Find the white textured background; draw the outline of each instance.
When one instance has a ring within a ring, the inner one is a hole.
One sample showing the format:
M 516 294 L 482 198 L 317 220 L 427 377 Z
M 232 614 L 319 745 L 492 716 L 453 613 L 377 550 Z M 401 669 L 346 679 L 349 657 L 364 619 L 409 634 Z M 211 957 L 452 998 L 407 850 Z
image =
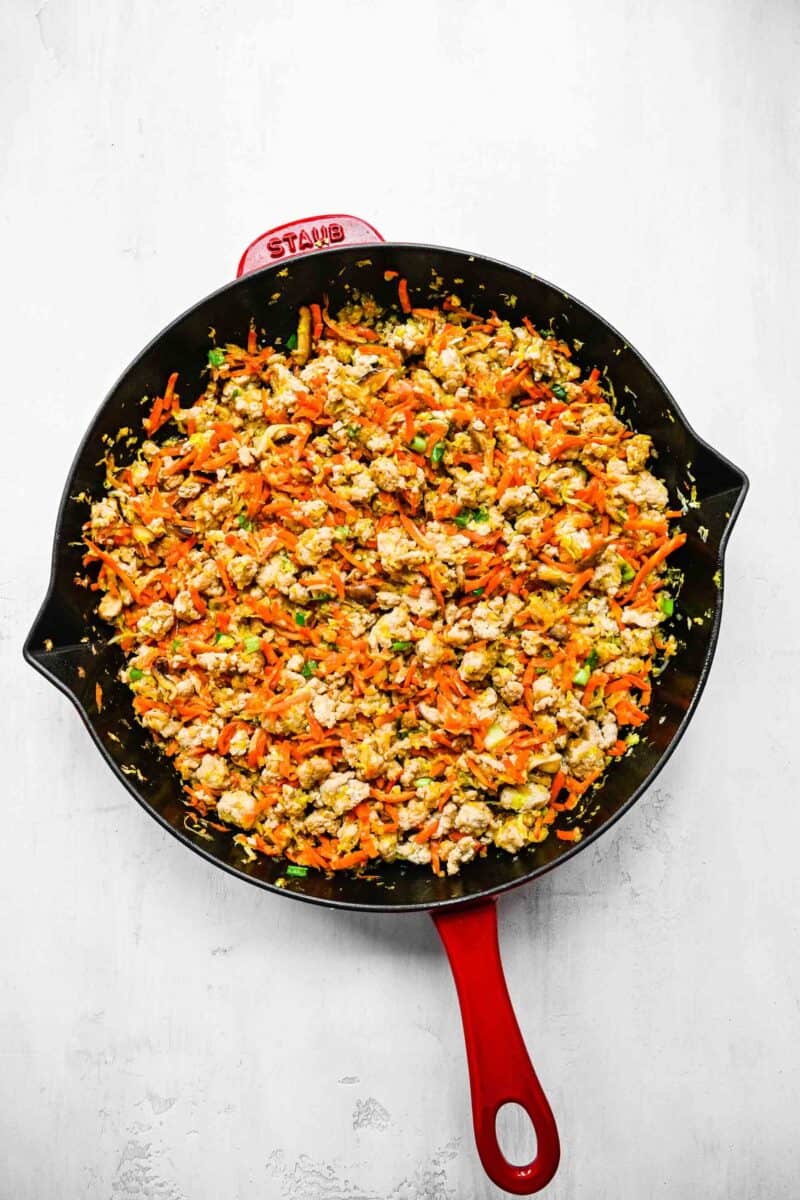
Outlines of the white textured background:
M 503 951 L 521 1023 L 561 1126 L 564 1164 L 548 1195 L 559 1200 L 776 1200 L 798 1196 L 798 688 L 798 313 L 800 309 L 800 7 L 789 0 L 558 0 L 546 3 L 286 3 L 155 0 L 3 0 L 0 9 L 0 314 L 3 546 L 0 562 L 2 781 L 0 897 L 0 1196 L 4 1200 L 222 1200 L 486 1200 L 499 1194 L 483 1177 L 473 1148 L 461 1037 L 449 972 L 427 919 L 343 917 L 268 897 L 191 856 L 132 803 L 97 756 L 69 703 L 21 663 L 20 644 L 46 588 L 51 530 L 65 474 L 82 431 L 119 370 L 170 317 L 231 276 L 243 245 L 269 225 L 320 211 L 356 211 L 391 237 L 466 247 L 520 264 L 558 282 L 607 315 L 654 363 L 699 431 L 751 474 L 752 490 L 729 548 L 724 626 L 712 678 L 691 729 L 653 791 L 595 848 L 501 905 Z

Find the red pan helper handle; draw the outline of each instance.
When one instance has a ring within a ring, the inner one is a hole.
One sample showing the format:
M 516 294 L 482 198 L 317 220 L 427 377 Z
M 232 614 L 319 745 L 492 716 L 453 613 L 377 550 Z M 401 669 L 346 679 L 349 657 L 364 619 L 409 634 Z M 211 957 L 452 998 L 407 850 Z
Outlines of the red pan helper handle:
M 493 900 L 432 916 L 451 964 L 461 1009 L 469 1072 L 476 1147 L 485 1171 L 497 1186 L 516 1195 L 530 1195 L 545 1187 L 556 1173 L 560 1156 L 559 1138 L 553 1114 L 532 1066 L 515 1017 L 503 973 L 497 933 L 496 905 Z M 514 1165 L 506 1160 L 497 1141 L 496 1120 L 500 1107 L 514 1101 L 526 1110 L 537 1136 L 536 1159 L 525 1165 Z
M 342 245 L 355 245 L 384 242 L 382 235 L 368 222 L 348 214 L 325 214 L 291 222 L 269 230 L 254 240 L 247 248 L 241 258 L 237 271 L 237 278 L 270 265 L 322 249 Z

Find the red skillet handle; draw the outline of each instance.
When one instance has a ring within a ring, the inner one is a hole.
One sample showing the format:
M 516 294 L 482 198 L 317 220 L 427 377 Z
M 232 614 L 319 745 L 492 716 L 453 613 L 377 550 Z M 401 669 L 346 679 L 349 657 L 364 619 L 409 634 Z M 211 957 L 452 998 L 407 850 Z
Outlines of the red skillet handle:
M 530 1195 L 545 1187 L 556 1173 L 560 1156 L 559 1139 L 553 1115 L 533 1069 L 514 1014 L 503 973 L 499 950 L 495 902 L 490 900 L 465 909 L 452 910 L 433 917 L 450 962 L 458 994 L 464 1029 L 470 1080 L 474 1128 L 478 1152 L 485 1171 L 497 1186 L 516 1195 Z M 537 1135 L 537 1155 L 528 1165 L 513 1165 L 506 1160 L 497 1142 L 496 1125 L 497 1112 L 506 1102 L 516 1102 L 527 1111 Z
M 252 242 L 241 257 L 237 271 L 237 277 L 273 264 L 281 260 L 286 260 L 330 246 L 366 244 L 385 241 L 382 236 L 369 222 L 347 214 L 325 214 L 291 222 L 267 231 Z

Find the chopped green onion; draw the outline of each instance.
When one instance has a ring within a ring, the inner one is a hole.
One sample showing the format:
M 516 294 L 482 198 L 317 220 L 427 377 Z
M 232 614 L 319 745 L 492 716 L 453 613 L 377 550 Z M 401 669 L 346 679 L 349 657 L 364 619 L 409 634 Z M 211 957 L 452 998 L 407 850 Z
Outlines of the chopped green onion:
M 351 536 L 351 532 L 349 526 L 345 525 L 339 525 L 334 527 L 334 537 L 338 540 L 346 540 Z
M 588 684 L 590 673 L 588 666 L 585 666 L 578 670 L 573 677 L 573 684 L 580 686 L 585 686 Z
M 295 350 L 297 347 L 297 337 L 296 333 L 292 333 L 286 340 L 286 348 L 291 351 Z
M 230 635 L 225 633 L 217 632 L 214 639 L 216 644 L 223 650 L 232 649 L 235 645 L 235 639 Z
M 484 587 L 478 587 L 472 591 L 472 595 L 480 596 L 484 593 L 485 589 Z
M 662 613 L 668 617 L 673 615 L 674 611 L 674 601 L 673 597 L 667 594 L 662 594 L 659 598 L 659 607 Z
M 631 566 L 627 562 L 623 562 L 621 570 L 621 577 L 623 582 L 628 582 L 634 578 L 635 572 Z
M 625 740 L 627 745 L 631 747 L 635 746 L 640 743 L 641 739 L 638 733 L 633 732 L 628 734 Z
M 308 660 L 302 665 L 301 672 L 304 678 L 308 679 L 312 677 L 316 671 L 318 664 L 315 660 Z
M 415 787 L 417 788 L 428 785 L 433 783 L 435 781 L 430 777 L 421 776 L 417 778 L 415 782 Z
M 444 442 L 439 442 L 434 445 L 431 454 L 431 460 L 433 464 L 440 464 L 444 456 L 446 447 Z
M 249 531 L 253 529 L 253 521 L 244 513 L 240 513 L 237 517 L 237 525 L 242 529 Z
M 459 527 L 463 528 L 471 522 L 485 522 L 489 520 L 489 514 L 487 510 L 483 508 L 476 509 L 464 509 L 453 519 Z
M 174 638 L 171 644 L 171 648 L 173 652 L 178 650 L 178 649 L 182 643 L 182 639 L 178 638 Z
M 261 637 L 254 635 L 244 638 L 244 648 L 246 653 L 255 653 L 260 649 L 261 643 Z
M 360 437 L 362 430 L 361 426 L 354 424 L 349 424 L 346 428 L 347 436 L 352 439 L 356 439 Z
M 594 671 L 598 664 L 599 658 L 597 651 L 593 648 L 588 656 L 586 664 L 590 671 Z
M 305 877 L 308 872 L 308 868 L 305 866 L 290 864 L 286 868 L 286 875 L 297 877 Z
M 134 682 L 139 681 L 143 676 L 143 671 L 136 667 L 131 667 L 128 673 L 130 682 Z
M 550 389 L 554 396 L 555 396 L 562 401 L 566 401 L 567 395 L 565 390 L 561 384 L 552 384 Z
M 417 435 L 410 441 L 410 448 L 417 453 L 422 453 L 425 451 L 427 444 L 427 438 L 422 435 Z
M 310 599 L 314 602 L 322 602 L 327 601 L 333 599 L 332 593 L 322 592 L 315 595 L 312 595 Z
M 409 640 L 399 640 L 391 642 L 391 650 L 395 652 L 405 652 L 411 649 L 413 645 L 413 642 Z
M 225 360 L 225 352 L 220 348 L 213 348 L 208 353 L 208 362 L 210 366 L 217 368 L 221 367 Z
M 295 622 L 297 625 L 302 627 L 306 625 L 307 619 L 307 614 L 301 611 L 297 611 L 294 616 Z

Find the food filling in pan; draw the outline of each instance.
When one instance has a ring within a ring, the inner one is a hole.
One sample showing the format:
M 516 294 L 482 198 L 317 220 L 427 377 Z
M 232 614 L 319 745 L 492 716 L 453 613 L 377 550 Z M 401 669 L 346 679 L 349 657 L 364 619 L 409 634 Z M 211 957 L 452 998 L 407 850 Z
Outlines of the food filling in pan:
M 591 793 L 613 760 L 628 752 L 646 719 L 653 675 L 677 646 L 660 626 L 674 612 L 669 555 L 684 543 L 664 483 L 649 468 L 651 441 L 619 420 L 606 384 L 596 368 L 583 378 L 567 344 L 545 329 L 466 311 L 454 295 L 437 308 L 412 308 L 405 280 L 399 279 L 399 310 L 361 295 L 334 317 L 319 303 L 300 310 L 297 332 L 284 344 L 262 345 L 253 326 L 246 344 L 211 349 L 205 390 L 192 400 L 174 374 L 148 414 L 135 460 L 124 467 L 107 455 L 105 495 L 93 503 L 84 536 L 101 618 L 114 625 L 135 712 L 181 777 L 187 803 L 205 820 L 234 827 L 246 853 L 284 858 L 289 874 L 361 869 L 399 860 L 451 875 L 492 846 L 512 855 L 552 837 L 577 842 Z

